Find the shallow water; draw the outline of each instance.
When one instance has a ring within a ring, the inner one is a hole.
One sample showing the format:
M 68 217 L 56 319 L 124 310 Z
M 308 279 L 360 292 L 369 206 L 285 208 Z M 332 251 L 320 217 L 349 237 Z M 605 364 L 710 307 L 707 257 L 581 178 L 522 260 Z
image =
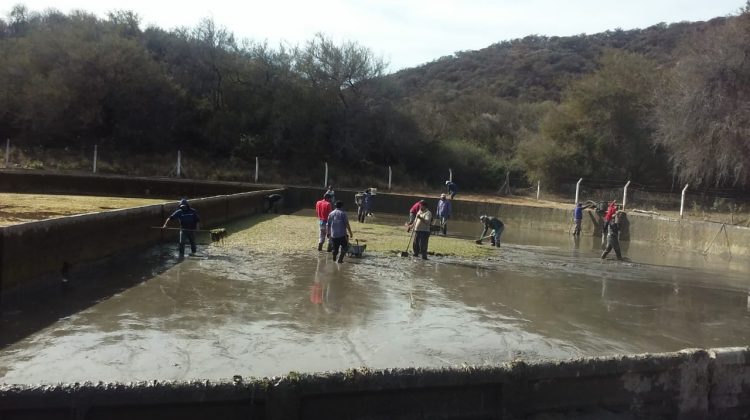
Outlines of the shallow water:
M 202 256 L 176 260 L 173 247 L 158 247 L 138 255 L 122 257 L 78 273 L 70 288 L 6 310 L 0 320 L 4 346 L 0 352 L 0 383 L 207 379 L 279 375 L 290 371 L 313 372 L 366 366 L 372 368 L 496 364 L 515 359 L 562 358 L 620 353 L 672 351 L 690 347 L 745 346 L 750 340 L 750 304 L 747 263 L 673 253 L 650 246 L 632 246 L 624 252 L 632 262 L 599 261 L 598 238 L 583 238 L 577 246 L 566 234 L 507 229 L 496 257 L 475 261 L 436 256 L 427 261 L 372 255 L 335 264 L 328 254 L 311 250 L 300 255 L 284 256 L 213 246 L 201 249 Z M 478 235 L 480 224 L 451 223 L 450 234 Z M 398 224 L 396 217 L 378 220 Z

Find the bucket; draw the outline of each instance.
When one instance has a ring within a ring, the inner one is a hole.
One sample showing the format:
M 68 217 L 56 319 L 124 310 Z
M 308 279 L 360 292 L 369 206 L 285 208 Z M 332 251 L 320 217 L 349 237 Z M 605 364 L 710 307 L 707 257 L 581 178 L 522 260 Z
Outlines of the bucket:
M 357 240 L 357 244 L 350 244 L 347 251 L 350 256 L 352 256 L 361 257 L 366 248 L 366 244 L 360 245 Z

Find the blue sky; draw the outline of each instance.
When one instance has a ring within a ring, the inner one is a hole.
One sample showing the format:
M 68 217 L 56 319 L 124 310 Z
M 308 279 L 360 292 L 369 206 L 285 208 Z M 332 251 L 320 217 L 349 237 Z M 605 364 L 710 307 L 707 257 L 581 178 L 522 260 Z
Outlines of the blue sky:
M 136 0 L 123 1 L 99 0 L 28 0 L 0 5 L 0 13 L 8 14 L 13 4 L 23 4 L 33 11 L 41 11 L 52 7 L 67 13 L 74 9 L 81 9 L 103 16 L 110 10 L 125 9 L 135 11 L 141 18 L 144 25 L 153 24 L 166 29 L 182 26 L 193 27 L 203 18 L 210 17 L 219 25 L 231 31 L 239 38 L 268 42 L 272 47 L 282 43 L 300 45 L 320 31 L 337 41 L 350 40 L 367 47 L 390 63 L 390 71 L 419 65 L 458 51 L 481 49 L 494 43 L 534 34 L 538 35 L 561 36 L 595 33 L 618 28 L 624 29 L 643 28 L 661 22 L 698 21 L 737 13 L 745 4 L 745 0 L 618 0 L 392 0 L 248 0 L 242 1 L 214 0 L 210 1 L 184 0 L 180 1 Z

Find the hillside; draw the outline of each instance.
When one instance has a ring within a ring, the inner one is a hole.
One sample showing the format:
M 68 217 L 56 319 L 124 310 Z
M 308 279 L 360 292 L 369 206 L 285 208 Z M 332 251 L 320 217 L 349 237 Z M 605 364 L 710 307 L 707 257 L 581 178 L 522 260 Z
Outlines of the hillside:
M 597 60 L 604 49 L 617 49 L 638 53 L 660 64 L 668 65 L 673 62 L 675 50 L 683 39 L 705 31 L 709 27 L 725 24 L 727 18 L 716 18 L 706 22 L 685 22 L 669 24 L 662 23 L 648 28 L 624 31 L 619 29 L 591 35 L 581 35 L 569 37 L 550 37 L 533 35 L 520 39 L 500 42 L 480 50 L 458 52 L 421 66 L 402 70 L 390 76 L 399 87 L 399 92 L 406 98 L 430 96 L 431 92 L 449 89 L 470 96 L 480 92 L 496 97 L 532 102 L 548 100 L 558 101 L 562 91 L 569 82 L 593 71 L 597 66 Z

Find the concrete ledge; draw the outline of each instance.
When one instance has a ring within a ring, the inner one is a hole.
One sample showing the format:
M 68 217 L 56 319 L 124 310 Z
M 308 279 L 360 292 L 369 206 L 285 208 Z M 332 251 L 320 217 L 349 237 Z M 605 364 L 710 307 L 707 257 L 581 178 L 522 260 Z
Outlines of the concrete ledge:
M 50 386 L 0 385 L 0 418 L 76 418 L 97 419 L 138 418 L 175 418 L 194 419 L 212 417 L 226 419 L 254 418 L 277 419 L 297 418 L 302 419 L 327 418 L 347 419 L 382 418 L 406 419 L 417 418 L 600 418 L 742 418 L 746 413 L 747 394 L 743 391 L 750 352 L 748 348 L 702 350 L 692 349 L 671 353 L 591 358 L 564 361 L 514 362 L 499 366 L 468 367 L 460 369 L 425 369 L 359 370 L 313 375 L 291 373 L 284 377 L 244 380 L 238 376 L 229 381 L 160 382 L 59 384 Z M 728 389 L 726 384 L 738 385 Z
M 164 231 L 153 227 L 162 225 L 164 221 L 178 206 L 177 202 L 64 217 L 9 226 L 0 228 L 0 297 L 21 289 L 31 289 L 52 279 L 59 280 L 63 264 L 73 265 L 91 262 L 125 251 L 154 244 L 168 239 L 172 240 L 177 237 L 177 231 Z M 211 227 L 232 220 L 263 212 L 265 208 L 265 196 L 272 193 L 283 193 L 283 190 L 267 190 L 195 199 L 190 201 L 198 210 L 204 227 Z
M 717 235 L 722 227 L 720 223 L 697 221 L 678 220 L 639 214 L 627 214 L 621 224 L 621 240 L 636 243 L 652 243 L 684 251 L 702 253 L 707 249 L 709 254 L 739 257 L 750 257 L 750 228 L 726 225 L 726 234 Z M 458 200 L 453 201 L 453 219 L 479 223 L 478 218 L 483 214 L 499 216 L 508 228 L 535 229 L 570 233 L 572 225 L 572 205 L 569 210 L 563 209 Z M 436 209 L 439 193 L 432 196 L 414 196 L 384 193 L 378 193 L 374 200 L 374 213 L 403 214 L 406 222 L 409 209 L 418 199 L 425 199 L 432 210 Z M 293 187 L 288 187 L 288 206 L 292 208 L 314 208 L 314 203 L 322 197 L 324 189 Z M 593 211 L 589 210 L 584 212 L 581 236 L 600 237 L 602 219 Z M 344 201 L 347 210 L 355 209 L 354 198 L 355 191 L 336 191 L 336 199 Z

